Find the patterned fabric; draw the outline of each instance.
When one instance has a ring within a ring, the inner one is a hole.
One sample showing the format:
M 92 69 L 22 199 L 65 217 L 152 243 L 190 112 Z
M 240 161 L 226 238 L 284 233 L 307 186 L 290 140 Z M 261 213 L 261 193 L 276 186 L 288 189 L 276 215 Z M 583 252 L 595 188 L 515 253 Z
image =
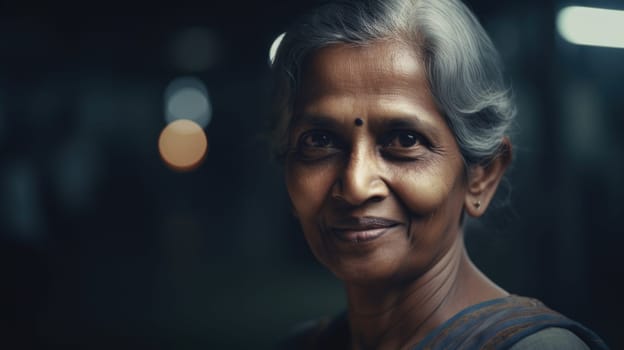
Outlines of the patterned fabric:
M 514 344 L 522 339 L 543 329 L 554 327 L 566 329 L 572 332 L 586 343 L 590 349 L 609 349 L 600 338 L 587 328 L 546 307 L 539 301 L 534 299 L 516 296 L 510 296 L 489 301 L 472 306 L 462 311 L 428 334 L 413 350 L 464 349 L 508 349 Z
M 556 328 L 568 330 L 578 337 L 591 349 L 603 350 L 608 348 L 604 342 L 590 330 L 543 305 L 539 300 L 514 295 L 492 300 L 474 305 L 463 310 L 432 331 L 411 350 L 451 350 L 455 349 L 468 350 L 507 350 L 520 341 L 543 330 Z M 296 330 L 278 349 L 303 349 L 343 350 L 349 348 L 349 330 L 347 314 L 345 312 L 330 320 L 326 319 L 319 322 L 311 322 Z M 557 344 L 548 347 L 559 350 L 568 343 L 557 337 L 551 337 Z M 550 340 L 540 336 L 541 341 Z

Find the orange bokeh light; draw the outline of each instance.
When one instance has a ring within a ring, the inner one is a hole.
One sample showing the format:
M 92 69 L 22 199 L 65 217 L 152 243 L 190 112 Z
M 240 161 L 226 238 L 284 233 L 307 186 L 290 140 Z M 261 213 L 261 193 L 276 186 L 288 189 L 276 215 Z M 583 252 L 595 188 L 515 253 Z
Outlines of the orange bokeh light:
M 208 144 L 206 135 L 201 127 L 193 121 L 185 119 L 181 119 L 170 123 L 163 130 L 160 135 L 158 142 L 159 153 L 164 162 L 172 169 L 178 171 L 189 171 L 198 167 L 202 162 L 207 154 Z

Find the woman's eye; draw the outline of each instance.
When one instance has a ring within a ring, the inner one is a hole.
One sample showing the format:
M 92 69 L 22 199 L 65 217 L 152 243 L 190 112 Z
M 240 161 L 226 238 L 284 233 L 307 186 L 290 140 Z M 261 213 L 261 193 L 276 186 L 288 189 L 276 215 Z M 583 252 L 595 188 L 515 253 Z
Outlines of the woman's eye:
M 335 146 L 334 140 L 331 135 L 325 132 L 315 131 L 313 132 L 309 132 L 303 135 L 300 140 L 300 146 L 314 148 L 327 148 Z
M 429 144 L 425 138 L 420 134 L 416 132 L 407 130 L 396 130 L 391 132 L 382 140 L 381 149 L 382 154 L 390 159 L 402 161 L 411 161 L 420 159 L 427 153 L 425 153 L 428 148 L 422 146 L 429 146 Z
M 312 130 L 301 135 L 298 140 L 294 155 L 302 160 L 309 161 L 320 160 L 341 152 L 340 145 L 337 138 L 330 132 L 319 130 Z
M 422 143 L 422 137 L 416 133 L 409 131 L 396 131 L 391 133 L 384 143 L 384 147 L 391 148 L 409 148 L 413 147 Z

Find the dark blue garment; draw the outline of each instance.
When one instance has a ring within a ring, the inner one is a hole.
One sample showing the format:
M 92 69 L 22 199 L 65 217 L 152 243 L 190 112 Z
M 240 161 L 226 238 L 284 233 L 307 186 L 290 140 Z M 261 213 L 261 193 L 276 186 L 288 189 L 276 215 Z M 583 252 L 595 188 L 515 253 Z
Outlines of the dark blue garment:
M 592 349 L 609 349 L 606 345 L 595 333 L 578 323 L 548 308 L 538 300 L 519 296 L 509 296 L 480 303 L 467 308 L 460 312 L 428 334 L 413 350 L 464 349 L 508 349 L 519 341 L 542 330 L 553 327 L 567 329 L 576 335 Z
M 538 300 L 512 295 L 473 305 L 461 311 L 429 333 L 423 340 L 411 349 L 416 350 L 480 350 L 484 349 L 499 350 L 507 350 L 520 341 L 543 330 L 557 328 L 569 330 L 572 334 L 565 332 L 556 332 L 555 334 L 569 335 L 577 343 L 579 338 L 591 349 L 603 350 L 609 347 L 593 332 L 580 324 L 548 308 Z M 314 349 L 333 350 L 348 349 L 350 341 L 348 321 L 346 311 L 334 319 L 308 323 L 296 331 L 288 340 L 281 344 L 280 349 Z M 562 338 L 544 337 L 541 341 L 556 342 Z M 553 348 L 561 348 L 562 344 L 552 342 Z M 568 338 L 564 344 L 570 343 Z

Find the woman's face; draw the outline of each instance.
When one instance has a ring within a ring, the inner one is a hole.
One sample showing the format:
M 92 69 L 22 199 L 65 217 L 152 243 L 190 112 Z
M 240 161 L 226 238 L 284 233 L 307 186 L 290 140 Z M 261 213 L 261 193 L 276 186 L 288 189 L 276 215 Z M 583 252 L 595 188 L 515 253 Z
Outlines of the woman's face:
M 301 87 L 296 98 L 292 126 L 289 132 L 290 150 L 286 162 L 286 179 L 289 195 L 309 246 L 318 259 L 342 280 L 359 283 L 414 278 L 426 271 L 452 244 L 458 235 L 466 190 L 463 162 L 454 136 L 437 108 L 429 89 L 423 65 L 410 48 L 397 42 L 379 42 L 366 46 L 333 45 L 319 50 L 308 59 L 302 77 Z

